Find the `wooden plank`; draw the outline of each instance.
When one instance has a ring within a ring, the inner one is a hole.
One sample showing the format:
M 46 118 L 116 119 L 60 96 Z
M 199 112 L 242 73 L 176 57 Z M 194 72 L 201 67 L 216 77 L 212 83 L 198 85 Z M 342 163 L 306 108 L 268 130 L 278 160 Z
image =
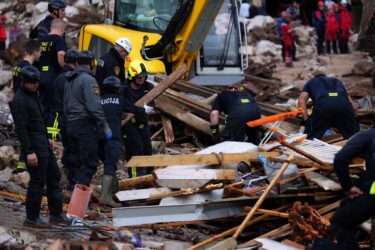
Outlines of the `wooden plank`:
M 160 96 L 157 100 L 155 107 L 161 111 L 171 116 L 184 123 L 188 126 L 193 128 L 205 134 L 210 135 L 211 135 L 210 124 L 211 123 L 191 113 L 176 105 L 177 104 L 168 99 L 163 96 Z
M 151 166 L 158 167 L 180 165 L 217 165 L 234 163 L 238 163 L 242 161 L 247 162 L 254 161 L 258 161 L 258 155 L 260 154 L 264 156 L 265 158 L 278 156 L 281 153 L 275 152 L 252 152 L 248 153 L 236 153 L 214 154 L 207 154 L 173 155 L 164 155 L 142 156 L 134 156 L 127 162 L 126 167 L 147 167 Z
M 221 183 L 217 184 L 211 184 L 206 187 L 194 189 L 193 188 L 183 189 L 176 191 L 169 192 L 157 194 L 153 194 L 148 198 L 153 199 L 161 199 L 169 197 L 182 196 L 205 192 L 211 191 L 217 189 L 223 188 L 223 184 Z
M 270 215 L 283 218 L 287 218 L 289 217 L 288 213 L 284 213 L 271 210 L 263 209 L 257 209 L 257 215 L 258 213 Z M 244 207 L 244 210 L 248 212 L 253 208 L 251 207 Z
M 155 179 L 154 179 L 153 175 L 149 174 L 151 175 L 139 176 L 141 177 L 132 178 L 124 180 L 119 181 L 119 189 L 122 190 L 126 190 L 136 188 L 140 186 L 151 185 L 153 184 Z
M 178 189 L 191 188 L 200 188 L 208 184 L 211 180 L 222 181 L 232 181 L 236 179 L 237 175 L 237 169 L 158 169 L 153 172 L 155 176 L 157 184 L 162 187 L 174 188 Z
M 167 143 L 173 143 L 175 138 L 174 135 L 172 124 L 172 122 L 169 118 L 162 115 L 161 117 L 162 119 L 163 128 L 164 132 L 165 140 Z
M 341 185 L 338 183 L 322 175 L 315 172 L 310 172 L 305 174 L 306 178 L 310 181 L 314 182 L 325 190 L 330 190 L 334 191 L 341 190 Z
M 159 85 L 155 87 L 144 96 L 135 103 L 135 105 L 142 107 L 143 107 L 146 102 L 146 104 L 153 101 L 154 100 L 160 95 L 168 88 L 177 81 L 180 77 L 184 75 L 188 70 L 187 65 L 183 64 L 171 74 L 162 81 Z M 130 121 L 134 116 L 135 115 L 129 113 L 127 117 L 123 120 L 122 121 L 122 125 L 123 125 Z
M 154 171 L 155 177 L 156 175 L 157 180 L 185 180 L 189 179 L 194 180 L 219 180 L 223 181 L 228 180 L 235 180 L 237 176 L 237 169 L 175 169 L 171 169 L 167 168 L 165 169 L 158 169 Z
M 167 193 L 172 192 L 172 190 L 168 188 L 149 188 L 147 189 L 143 189 L 131 190 L 121 191 L 116 193 L 116 197 L 117 197 L 119 201 L 130 201 L 137 200 L 148 199 L 151 197 L 149 196 L 157 195 L 161 195 Z

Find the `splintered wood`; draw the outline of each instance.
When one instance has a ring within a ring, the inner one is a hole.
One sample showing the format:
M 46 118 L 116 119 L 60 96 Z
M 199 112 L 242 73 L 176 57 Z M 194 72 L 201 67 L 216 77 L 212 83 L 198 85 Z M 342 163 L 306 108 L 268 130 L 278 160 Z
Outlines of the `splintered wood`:
M 327 239 L 332 238 L 329 228 L 330 226 L 330 222 L 319 214 L 318 212 L 306 204 L 302 204 L 301 202 L 296 202 L 293 206 L 289 212 L 289 223 L 293 231 L 292 236 L 292 240 L 298 243 L 306 245 L 311 243 L 317 238 L 325 238 Z

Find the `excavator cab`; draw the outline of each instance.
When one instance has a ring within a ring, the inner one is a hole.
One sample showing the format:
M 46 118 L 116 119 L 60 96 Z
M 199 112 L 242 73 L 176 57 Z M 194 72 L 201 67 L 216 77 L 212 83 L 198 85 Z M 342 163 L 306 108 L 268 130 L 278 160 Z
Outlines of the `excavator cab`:
M 243 80 L 243 70 L 246 66 L 247 62 L 242 55 L 241 51 L 242 43 L 242 39 L 240 25 L 238 18 L 239 15 L 238 8 L 235 1 L 225 0 L 204 42 L 199 55 L 196 60 L 196 75 L 189 80 L 192 82 L 201 85 L 231 85 Z
M 121 37 L 126 37 L 131 40 L 133 47 L 125 65 L 125 69 L 132 60 L 140 60 L 146 64 L 150 74 L 164 73 L 169 74 L 181 65 L 186 63 L 189 68 L 189 74 L 184 75 L 184 79 L 188 79 L 197 84 L 210 85 L 232 84 L 242 78 L 243 59 L 240 53 L 241 41 L 236 0 L 116 0 L 112 18 L 108 24 L 92 24 L 83 26 L 81 30 L 79 49 L 91 49 L 97 58 L 103 56 L 113 45 L 114 41 Z M 225 22 L 223 30 L 221 22 Z

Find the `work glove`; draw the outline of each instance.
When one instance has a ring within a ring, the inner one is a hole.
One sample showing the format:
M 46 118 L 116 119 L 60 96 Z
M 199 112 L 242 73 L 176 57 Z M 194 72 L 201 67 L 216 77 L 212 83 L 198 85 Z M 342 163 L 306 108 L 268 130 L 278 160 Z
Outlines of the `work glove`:
M 301 131 L 305 134 L 308 134 L 311 130 L 312 126 L 311 122 L 311 118 L 309 116 L 307 120 L 303 120 L 301 123 L 301 127 L 302 126 L 304 127 L 304 131 Z
M 143 107 L 145 109 L 145 113 L 148 114 L 152 113 L 154 109 L 152 106 L 149 106 L 145 103 Z
M 112 132 L 107 123 L 105 123 L 104 127 L 104 131 L 105 139 L 109 140 L 112 139 Z
M 211 133 L 214 145 L 215 143 L 216 145 L 219 141 L 220 140 L 219 125 L 210 125 Z

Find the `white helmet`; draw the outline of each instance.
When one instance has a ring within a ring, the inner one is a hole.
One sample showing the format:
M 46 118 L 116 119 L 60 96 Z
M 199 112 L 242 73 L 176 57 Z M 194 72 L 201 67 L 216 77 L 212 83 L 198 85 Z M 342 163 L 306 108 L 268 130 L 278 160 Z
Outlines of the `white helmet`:
M 347 0 L 342 0 L 341 3 L 342 4 L 347 4 Z
M 122 47 L 129 55 L 132 49 L 132 45 L 129 39 L 125 38 L 118 38 L 120 39 L 116 40 L 115 44 L 121 47 Z

